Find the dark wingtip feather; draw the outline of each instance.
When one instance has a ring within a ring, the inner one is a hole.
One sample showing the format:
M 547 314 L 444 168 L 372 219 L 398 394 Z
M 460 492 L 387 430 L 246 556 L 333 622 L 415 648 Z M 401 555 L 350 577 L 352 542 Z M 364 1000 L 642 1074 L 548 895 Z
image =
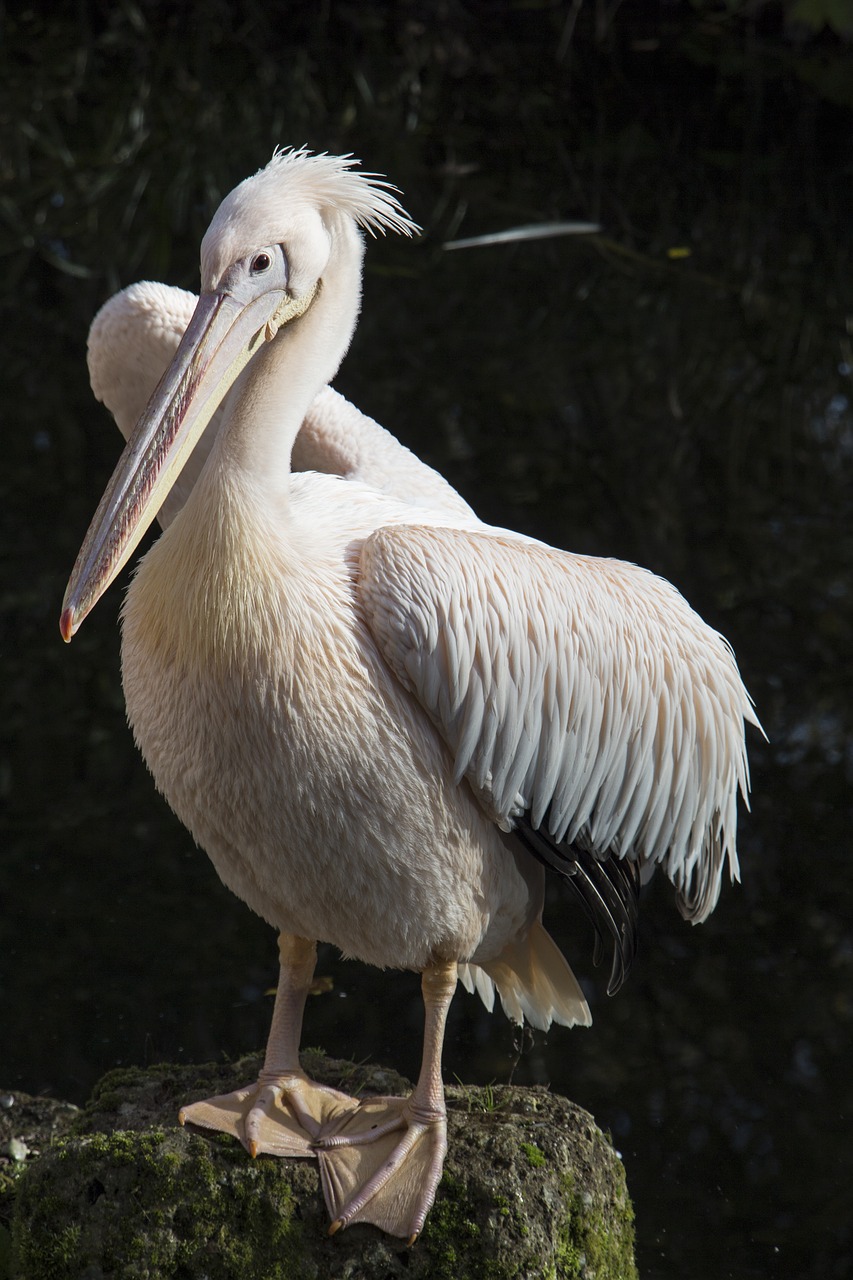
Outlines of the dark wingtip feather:
M 605 933 L 609 935 L 613 945 L 613 958 L 607 988 L 608 995 L 614 995 L 626 980 L 638 950 L 638 908 L 640 881 L 638 864 L 611 855 L 601 858 L 578 844 L 559 843 L 542 828 L 534 829 L 526 813 L 517 822 L 515 831 L 525 848 L 547 867 L 555 871 L 566 879 L 578 898 L 595 931 L 594 963 L 598 964 L 602 957 Z

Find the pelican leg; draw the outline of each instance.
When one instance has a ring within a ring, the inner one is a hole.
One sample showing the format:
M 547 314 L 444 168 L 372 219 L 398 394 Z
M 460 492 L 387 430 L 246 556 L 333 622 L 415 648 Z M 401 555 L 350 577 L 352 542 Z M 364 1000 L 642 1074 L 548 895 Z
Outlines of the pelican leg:
M 357 1101 L 340 1091 L 312 1082 L 300 1067 L 298 1054 L 304 1008 L 316 962 L 316 943 L 284 933 L 279 936 L 280 974 L 264 1063 L 257 1082 L 229 1093 L 185 1106 L 179 1113 L 179 1121 L 232 1134 L 240 1140 L 253 1157 L 263 1153 L 281 1156 L 314 1157 L 313 1144 L 327 1131 L 335 1132 L 343 1115 L 358 1108 Z
M 433 966 L 422 974 L 425 1023 L 422 1065 L 417 1085 L 409 1098 L 380 1097 L 364 1099 L 356 1110 L 343 1117 L 336 1133 L 319 1139 L 317 1147 L 323 1191 L 332 1221 L 331 1233 L 357 1222 L 368 1222 L 413 1244 L 421 1231 L 441 1177 L 447 1147 L 444 1093 L 441 1075 L 441 1057 L 446 1019 L 457 981 L 456 963 Z

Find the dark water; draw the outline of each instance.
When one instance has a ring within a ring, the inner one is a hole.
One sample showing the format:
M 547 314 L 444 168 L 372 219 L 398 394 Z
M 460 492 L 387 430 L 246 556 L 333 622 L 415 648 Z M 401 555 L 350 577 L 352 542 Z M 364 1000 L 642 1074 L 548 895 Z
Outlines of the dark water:
M 643 1277 L 846 1277 L 853 1269 L 850 1106 L 853 1015 L 850 837 L 853 454 L 850 217 L 853 58 L 839 33 L 785 25 L 777 5 L 723 18 L 723 6 L 587 6 L 535 3 L 286 6 L 134 3 L 69 6 L 67 18 L 7 17 L 0 55 L 0 242 L 4 309 L 2 514 L 2 916 L 0 920 L 0 1078 L 5 1085 L 83 1100 L 97 1076 L 116 1063 L 209 1059 L 263 1044 L 277 959 L 272 933 L 226 892 L 155 793 L 124 727 L 114 588 L 68 650 L 56 630 L 65 578 L 118 450 L 118 436 L 87 390 L 84 354 L 87 322 L 110 291 L 140 277 L 194 286 L 198 240 L 219 197 L 284 142 L 355 154 L 396 181 L 426 234 L 420 242 L 370 245 L 363 323 L 336 385 L 451 478 L 484 516 L 581 551 L 634 559 L 668 576 L 733 643 L 770 740 L 752 736 L 753 808 L 741 822 L 742 886 L 725 892 L 713 920 L 693 931 L 678 918 L 665 884 L 653 884 L 644 899 L 641 958 L 625 990 L 608 1001 L 583 920 L 555 886 L 546 917 L 589 989 L 596 1022 L 591 1032 L 557 1030 L 525 1047 L 514 1078 L 549 1082 L 592 1110 L 623 1152 L 635 1208 Z M 306 1042 L 417 1071 L 421 1010 L 414 976 L 380 975 L 324 953 L 335 989 L 310 1005 Z M 506 1080 L 515 1054 L 510 1026 L 460 993 L 447 1035 L 446 1078 Z M 601 222 L 602 236 L 445 254 L 445 238 L 572 216 Z

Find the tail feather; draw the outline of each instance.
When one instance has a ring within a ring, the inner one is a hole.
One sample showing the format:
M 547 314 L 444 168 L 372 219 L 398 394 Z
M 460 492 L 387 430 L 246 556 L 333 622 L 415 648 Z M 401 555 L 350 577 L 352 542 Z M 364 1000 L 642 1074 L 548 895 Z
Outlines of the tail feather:
M 469 991 L 477 990 L 487 1008 L 492 1009 L 496 987 L 506 1016 L 519 1025 L 525 1021 L 542 1030 L 547 1030 L 553 1020 L 565 1026 L 591 1025 L 592 1017 L 584 995 L 568 963 L 540 922 L 534 922 L 527 934 L 512 941 L 496 959 L 483 963 L 460 966 L 460 977 Z
M 458 976 L 466 990 L 470 993 L 479 995 L 488 1012 L 493 1012 L 495 1000 L 495 984 L 480 966 L 472 963 L 459 963 L 458 968 Z

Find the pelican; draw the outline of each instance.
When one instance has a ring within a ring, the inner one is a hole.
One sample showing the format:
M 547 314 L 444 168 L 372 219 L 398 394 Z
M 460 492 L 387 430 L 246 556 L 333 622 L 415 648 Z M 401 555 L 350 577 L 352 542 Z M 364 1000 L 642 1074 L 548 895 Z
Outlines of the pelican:
M 157 786 L 230 888 L 279 932 L 280 976 L 260 1078 L 233 1093 L 184 1106 L 180 1120 L 236 1135 L 251 1153 L 317 1158 L 333 1231 L 363 1221 L 415 1242 L 433 1202 L 447 1148 L 441 1053 L 446 1016 L 458 980 L 519 1023 L 589 1025 L 591 1013 L 577 980 L 542 924 L 545 866 L 562 871 L 613 950 L 609 990 L 622 983 L 635 950 L 638 882 L 659 866 L 672 882 L 681 914 L 697 923 L 714 910 L 725 869 L 737 879 L 736 796 L 749 792 L 744 725 L 758 723 L 729 646 L 666 581 L 629 563 L 574 555 L 479 521 L 448 485 L 425 497 L 419 485 L 358 464 L 296 471 L 300 438 L 349 346 L 360 304 L 364 233 L 416 231 L 390 186 L 346 158 L 284 150 L 223 200 L 201 244 L 201 297 L 183 311 L 138 384 L 151 385 L 158 360 L 169 364 L 135 426 L 83 543 L 66 592 L 60 626 L 67 642 L 120 570 L 165 502 L 165 530 L 137 567 L 122 610 L 122 675 L 130 725 Z M 425 1018 L 421 1071 L 410 1097 L 355 1099 L 308 1079 L 298 1063 L 302 1018 L 319 939 L 364 962 L 421 973 Z M 355 458 L 364 424 L 356 410 L 342 415 Z

